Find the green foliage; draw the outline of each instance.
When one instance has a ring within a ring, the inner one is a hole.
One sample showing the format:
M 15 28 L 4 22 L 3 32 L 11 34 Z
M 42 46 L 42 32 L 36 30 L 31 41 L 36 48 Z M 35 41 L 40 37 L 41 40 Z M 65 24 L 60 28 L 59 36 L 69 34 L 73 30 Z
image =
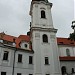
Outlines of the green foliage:
M 69 39 L 75 41 L 75 33 L 71 33 L 69 37 Z

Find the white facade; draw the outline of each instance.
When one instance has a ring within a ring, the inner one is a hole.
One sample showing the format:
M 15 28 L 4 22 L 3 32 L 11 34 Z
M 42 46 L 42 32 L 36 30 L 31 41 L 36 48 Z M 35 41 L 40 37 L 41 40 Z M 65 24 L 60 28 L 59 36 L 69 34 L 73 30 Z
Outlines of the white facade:
M 33 74 L 34 71 L 34 68 L 33 65 L 34 63 L 33 64 L 29 64 L 29 56 L 32 56 L 33 57 L 34 55 L 33 53 L 27 52 L 23 50 L 19 50 L 20 49 L 16 50 L 16 52 L 15 52 L 15 59 L 14 59 L 14 51 L 15 51 L 15 48 L 8 47 L 7 46 L 5 47 L 4 45 L 3 47 L 0 47 L 0 72 L 6 72 L 6 75 L 17 75 L 17 73 L 21 73 L 22 75 L 29 75 L 29 74 Z M 3 56 L 4 56 L 4 51 L 8 51 L 9 53 L 8 53 L 8 60 L 3 60 Z M 18 54 L 22 54 L 22 62 L 18 62 Z M 13 74 L 13 63 L 14 63 L 14 74 Z M 0 74 L 1 75 L 1 73 Z M 14 61 L 15 60 L 15 61 Z M 15 62 L 15 63 L 14 62 Z
M 53 69 L 51 67 L 55 64 L 51 62 L 53 62 L 52 58 L 53 60 L 52 54 L 53 56 L 52 52 L 53 54 L 52 50 L 53 50 L 51 46 L 52 41 L 56 41 L 53 39 L 51 39 L 53 40 L 48 42 L 49 43 L 43 43 L 41 39 L 40 43 L 42 44 L 41 46 L 40 48 L 39 46 L 39 37 L 36 37 L 37 41 L 38 39 L 37 43 L 37 47 L 38 51 L 36 51 L 38 53 L 35 53 L 35 51 L 34 49 L 34 52 L 30 52 L 25 50 L 26 49 L 17 49 L 17 50 L 13 47 L 9 46 L 4 45 L 6 46 L 4 46 L 3 44 L 0 44 L 0 72 L 7 72 L 6 73 L 6 75 L 17 75 L 17 73 L 21 73 L 21 75 L 30 75 L 28 74 L 36 75 L 34 74 L 36 69 L 37 69 L 38 73 L 39 71 L 38 67 L 39 68 L 40 66 L 40 69 L 44 75 L 53 73 Z M 58 49 L 58 55 L 62 57 L 67 57 L 66 50 L 67 49 L 71 50 L 70 51 L 70 56 L 68 57 L 74 57 L 75 55 L 74 50 L 75 52 L 75 46 L 63 45 L 57 45 Z M 68 74 L 71 74 L 72 72 L 72 67 L 75 71 L 75 61 L 70 61 L 71 60 L 67 61 L 60 61 L 60 68 L 63 68 L 61 67 L 66 66 L 66 70 Z M 4 51 L 8 51 L 9 52 L 8 55 L 8 60 L 3 60 L 4 52 Z M 21 63 L 19 62 L 18 61 L 18 54 L 21 54 L 22 56 L 22 61 Z M 32 56 L 33 58 L 33 63 L 31 64 L 29 64 L 29 56 Z M 45 64 L 45 57 L 48 57 L 49 61 L 49 64 Z M 13 62 L 14 64 L 14 74 L 12 74 L 13 72 Z M 14 52 L 15 52 L 15 64 L 14 61 Z M 38 55 L 38 56 L 35 60 L 35 54 Z M 40 49 L 41 48 L 41 56 L 40 53 Z M 37 66 L 37 67 L 35 70 L 35 66 Z M 39 36 L 42 37 L 42 35 Z M 35 45 L 34 47 L 36 48 Z M 50 38 L 49 40 L 51 40 Z M 39 62 L 40 60 L 40 64 Z M 35 63 L 36 61 L 36 65 Z M 15 51 L 16 50 L 16 53 Z M 43 59 L 40 59 L 41 58 Z M 56 65 L 57 67 L 57 64 Z M 0 74 L 1 75 L 1 73 Z
M 69 57 L 67 58 L 68 60 L 66 61 L 67 60 L 60 61 L 60 67 L 62 68 L 64 65 L 66 68 L 66 70 L 68 74 L 71 74 L 72 73 L 72 69 L 73 67 L 75 73 L 75 60 L 74 60 L 70 60 L 68 59 L 70 56 L 71 58 L 72 59 L 73 56 L 75 59 L 75 46 L 67 45 L 58 45 L 59 56 L 62 57 Z M 67 48 L 69 51 L 69 56 L 67 54 L 67 50 L 66 52 Z
M 68 49 L 70 53 L 70 56 L 75 56 L 75 46 L 62 45 L 58 45 L 59 55 L 60 56 L 67 56 L 66 50 Z

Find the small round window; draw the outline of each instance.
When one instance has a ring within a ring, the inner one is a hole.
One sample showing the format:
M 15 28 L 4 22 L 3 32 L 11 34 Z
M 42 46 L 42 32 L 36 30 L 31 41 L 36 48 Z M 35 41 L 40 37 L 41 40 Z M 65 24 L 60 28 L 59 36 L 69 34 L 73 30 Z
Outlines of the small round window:
M 24 48 L 27 48 L 27 44 L 23 45 L 26 47 Z

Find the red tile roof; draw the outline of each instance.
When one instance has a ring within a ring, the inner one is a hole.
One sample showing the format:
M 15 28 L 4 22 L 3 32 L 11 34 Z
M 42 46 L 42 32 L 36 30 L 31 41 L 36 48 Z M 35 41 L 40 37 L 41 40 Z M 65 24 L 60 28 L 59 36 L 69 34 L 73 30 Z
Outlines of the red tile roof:
M 30 42 L 30 37 L 26 35 L 20 35 L 16 40 L 16 47 L 20 47 L 21 40 L 22 41 Z
M 57 44 L 60 45 L 68 45 L 75 46 L 75 41 L 72 41 L 67 38 L 57 38 Z
M 20 47 L 21 39 L 17 38 L 15 41 L 17 49 L 18 48 Z
M 19 38 L 25 41 L 29 42 L 30 41 L 30 37 L 26 35 L 21 35 L 17 38 Z
M 16 40 L 16 37 L 8 35 L 4 35 L 2 39 L 5 40 L 12 42 L 13 42 L 14 37 Z
M 59 60 L 62 61 L 75 61 L 75 56 L 67 56 L 69 57 L 66 56 L 64 57 L 59 57 Z
M 22 41 L 30 42 L 30 37 L 27 35 L 21 35 L 18 37 L 16 37 L 9 35 L 3 33 L 3 36 L 2 33 L 0 33 L 0 39 L 7 40 L 7 41 L 14 42 L 14 38 L 15 39 L 16 45 L 16 47 L 21 47 L 19 45 L 21 42 Z M 68 45 L 75 46 L 75 42 L 67 39 L 68 38 L 59 38 L 58 36 L 57 40 L 57 44 L 60 45 Z M 2 37 L 2 38 L 1 39 L 1 37 Z
M 1 32 L 1 34 L 0 37 L 1 35 L 0 39 L 12 42 L 14 42 L 14 38 L 15 39 L 16 47 L 19 48 L 21 46 L 19 45 L 21 42 L 22 41 L 30 42 L 30 37 L 26 35 L 21 35 L 18 37 L 16 37 L 9 35 L 3 33 L 3 37 L 2 34 Z M 31 46 L 30 45 L 30 47 L 31 47 Z

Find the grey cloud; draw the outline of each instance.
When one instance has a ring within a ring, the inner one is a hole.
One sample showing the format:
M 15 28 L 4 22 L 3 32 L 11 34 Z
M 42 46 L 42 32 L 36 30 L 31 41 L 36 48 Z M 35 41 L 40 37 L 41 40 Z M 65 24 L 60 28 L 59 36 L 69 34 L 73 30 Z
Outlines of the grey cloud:
M 0 32 L 4 31 L 8 34 L 17 36 L 21 34 L 26 34 L 26 33 L 29 29 L 30 18 L 29 14 L 30 4 L 31 0 L 0 0 Z M 72 19 L 73 21 L 74 13 L 74 4 L 72 0 L 48 0 L 53 3 L 52 11 L 52 15 L 54 24 L 54 27 L 58 29 L 58 31 L 57 36 L 61 36 L 62 38 L 62 36 L 67 37 L 69 35 L 70 31 L 72 31 L 70 27 L 71 23 Z M 65 33 L 67 34 L 64 34 Z
M 52 9 L 53 22 L 56 29 L 57 28 L 58 29 L 57 36 L 64 37 L 68 37 L 70 33 L 71 31 L 72 33 L 71 24 L 71 23 L 74 18 L 74 1 L 70 0 L 65 0 L 67 1 L 63 0 L 54 0 L 56 1 L 53 0 L 53 3 L 54 5 Z

